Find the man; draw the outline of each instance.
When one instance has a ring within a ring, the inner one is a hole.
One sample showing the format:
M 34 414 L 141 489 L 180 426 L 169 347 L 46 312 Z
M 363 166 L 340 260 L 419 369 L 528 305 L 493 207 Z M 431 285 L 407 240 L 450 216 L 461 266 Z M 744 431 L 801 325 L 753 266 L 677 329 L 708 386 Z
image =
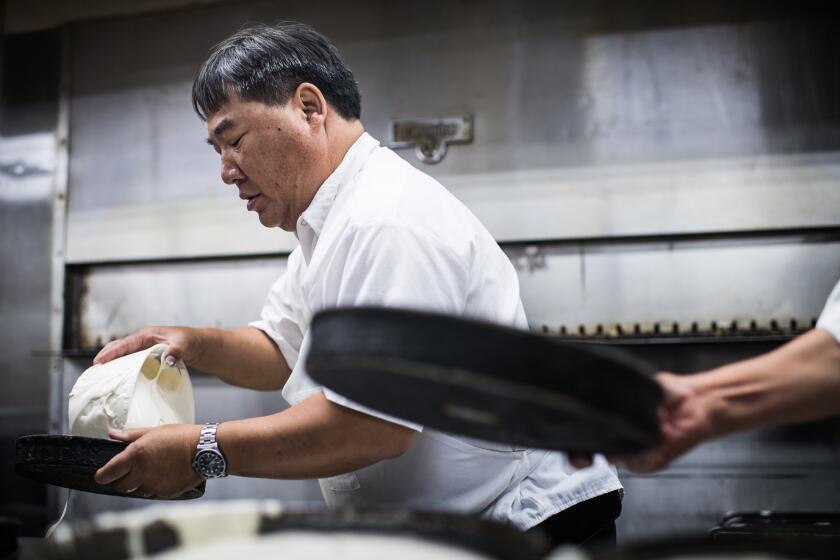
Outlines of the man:
M 122 491 L 170 497 L 196 485 L 202 478 L 226 474 L 289 479 L 318 478 L 328 506 L 370 505 L 479 514 L 527 530 L 541 523 L 552 529 L 557 541 L 582 542 L 595 534 L 609 536 L 620 509 L 620 482 L 602 457 L 589 469 L 575 471 L 563 454 L 493 444 L 444 434 L 361 406 L 315 384 L 304 369 L 310 319 L 319 310 L 340 306 L 377 305 L 437 311 L 527 328 L 515 271 L 493 239 L 473 215 L 437 182 L 416 170 L 363 131 L 357 85 L 332 44 L 306 25 L 245 28 L 213 49 L 193 84 L 193 107 L 207 123 L 210 143 L 220 155 L 222 180 L 236 186 L 249 211 L 256 212 L 262 225 L 295 232 L 300 243 L 288 258 L 288 268 L 269 293 L 260 319 L 247 328 L 233 330 L 151 327 L 107 345 L 94 360 L 100 363 L 160 342 L 169 344 L 165 360 L 180 359 L 233 385 L 262 390 L 281 389 L 291 408 L 275 415 L 204 426 L 173 425 L 112 436 L 132 444 L 97 473 L 97 480 Z
M 703 441 L 739 431 L 772 425 L 816 420 L 840 415 L 840 282 L 837 283 L 828 300 L 815 328 L 767 354 L 693 375 L 658 374 L 657 378 L 665 392 L 665 399 L 659 411 L 660 425 L 663 441 L 655 449 L 636 455 L 611 459 L 640 474 L 659 470 Z M 575 457 L 573 463 L 582 467 L 591 462 L 585 457 Z

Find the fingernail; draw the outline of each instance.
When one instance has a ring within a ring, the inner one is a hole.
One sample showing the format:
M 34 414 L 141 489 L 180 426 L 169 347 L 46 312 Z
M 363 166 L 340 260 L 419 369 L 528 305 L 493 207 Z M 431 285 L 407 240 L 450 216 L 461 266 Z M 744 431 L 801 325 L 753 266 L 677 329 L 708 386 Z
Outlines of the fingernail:
M 109 478 L 100 474 L 100 471 L 97 471 L 94 476 L 94 479 L 97 484 L 104 485 L 108 484 L 112 481 Z
M 125 435 L 125 432 L 121 430 L 117 429 L 109 429 L 109 436 L 112 437 L 120 437 Z
M 168 367 L 172 367 L 175 365 L 176 361 L 174 357 L 170 355 L 165 358 L 165 362 Z

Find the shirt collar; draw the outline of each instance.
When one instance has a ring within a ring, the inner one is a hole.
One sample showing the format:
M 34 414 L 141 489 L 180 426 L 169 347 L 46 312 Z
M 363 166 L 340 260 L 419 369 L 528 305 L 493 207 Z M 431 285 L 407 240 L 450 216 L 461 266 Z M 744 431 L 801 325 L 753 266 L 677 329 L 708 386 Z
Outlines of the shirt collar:
M 343 187 L 352 181 L 363 166 L 369 155 L 379 146 L 379 142 L 365 131 L 349 149 L 339 165 L 318 189 L 310 204 L 297 220 L 296 227 L 296 233 L 305 258 L 308 263 L 336 197 Z

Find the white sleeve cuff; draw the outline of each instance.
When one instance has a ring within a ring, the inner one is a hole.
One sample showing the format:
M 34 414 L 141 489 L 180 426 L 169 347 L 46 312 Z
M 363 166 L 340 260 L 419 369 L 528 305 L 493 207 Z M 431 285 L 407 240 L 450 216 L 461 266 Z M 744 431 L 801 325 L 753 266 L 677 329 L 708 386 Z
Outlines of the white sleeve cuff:
M 282 336 L 272 331 L 268 322 L 261 319 L 249 323 L 248 326 L 263 331 L 277 346 L 284 358 L 288 367 L 293 370 L 298 360 L 299 351 Z
M 835 337 L 840 344 L 840 283 L 839 281 L 828 298 L 823 311 L 817 323 L 817 327 L 825 329 Z

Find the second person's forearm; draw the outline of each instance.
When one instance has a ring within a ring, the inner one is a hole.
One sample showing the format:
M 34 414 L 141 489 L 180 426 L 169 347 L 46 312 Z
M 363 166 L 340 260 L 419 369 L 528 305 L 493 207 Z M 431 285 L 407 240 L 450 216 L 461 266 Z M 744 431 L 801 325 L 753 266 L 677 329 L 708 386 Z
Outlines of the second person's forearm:
M 752 359 L 724 366 L 701 375 L 686 377 L 706 404 L 715 435 L 770 425 L 815 420 L 840 413 L 840 345 L 827 331 L 816 329 L 803 335 L 772 352 Z

